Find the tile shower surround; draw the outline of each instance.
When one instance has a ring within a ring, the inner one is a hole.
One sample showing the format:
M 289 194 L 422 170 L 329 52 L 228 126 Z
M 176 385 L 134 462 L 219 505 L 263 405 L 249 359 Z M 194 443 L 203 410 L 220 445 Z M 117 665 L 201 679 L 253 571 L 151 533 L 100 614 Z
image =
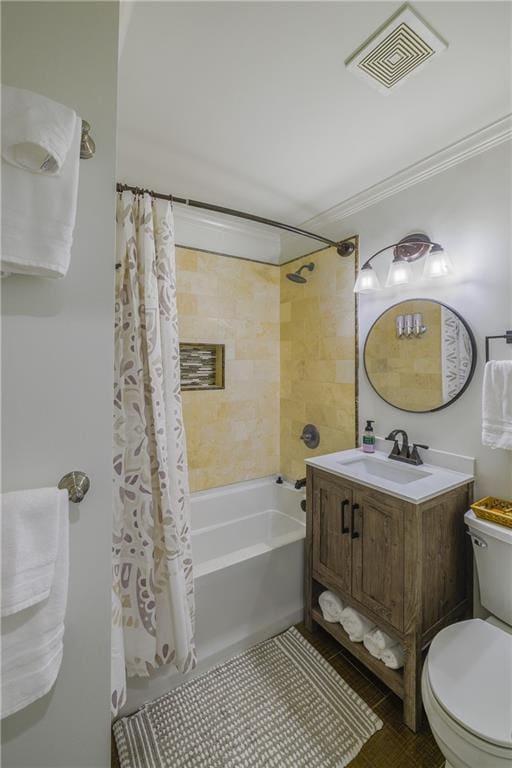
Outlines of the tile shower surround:
M 269 265 L 212 253 L 178 247 L 176 251 L 178 307 L 180 341 L 225 344 L 225 389 L 186 391 L 182 392 L 191 489 L 195 491 L 278 473 L 294 479 L 305 475 L 304 458 L 355 446 L 356 379 L 355 375 L 356 335 L 354 280 L 354 257 L 340 258 L 333 248 L 327 248 L 280 266 Z M 319 448 L 310 452 L 298 438 L 307 422 L 316 423 L 322 436 Z M 313 260 L 317 269 L 307 274 L 308 284 L 294 284 L 286 279 L 286 274 Z
M 353 291 L 355 276 L 355 256 L 341 258 L 333 247 L 329 247 L 280 267 L 281 337 L 280 446 L 280 472 L 291 479 L 305 476 L 304 459 L 355 446 L 356 434 L 357 381 L 356 376 L 356 296 Z M 313 423 L 319 428 L 321 438 L 319 446 L 313 450 L 308 449 L 298 438 L 305 423 Z M 297 284 L 287 280 L 286 273 L 296 271 L 302 263 L 315 262 L 315 271 L 307 273 L 307 284 Z

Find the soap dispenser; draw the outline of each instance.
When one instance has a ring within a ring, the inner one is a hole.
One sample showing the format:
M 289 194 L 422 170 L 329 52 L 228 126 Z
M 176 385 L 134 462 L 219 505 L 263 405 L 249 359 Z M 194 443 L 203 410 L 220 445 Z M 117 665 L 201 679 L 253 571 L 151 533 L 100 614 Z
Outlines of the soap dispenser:
M 374 420 L 367 420 L 363 440 L 362 451 L 368 453 L 375 453 L 375 437 L 373 429 Z

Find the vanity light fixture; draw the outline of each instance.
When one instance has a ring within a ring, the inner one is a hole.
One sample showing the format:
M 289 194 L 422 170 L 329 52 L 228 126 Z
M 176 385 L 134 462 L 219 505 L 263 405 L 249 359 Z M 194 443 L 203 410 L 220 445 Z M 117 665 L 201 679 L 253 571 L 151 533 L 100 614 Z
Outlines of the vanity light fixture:
M 363 265 L 359 271 L 354 288 L 354 293 L 367 293 L 382 289 L 381 288 L 381 284 L 375 272 L 368 262 Z
M 427 257 L 423 274 L 424 278 L 443 276 L 453 271 L 445 251 L 441 245 L 430 240 L 429 236 L 419 233 L 415 233 L 405 237 L 396 243 L 387 246 L 374 253 L 361 267 L 354 287 L 354 293 L 368 293 L 381 289 L 381 284 L 370 263 L 375 257 L 388 250 L 393 249 L 393 259 L 389 268 L 385 287 L 401 286 L 412 281 L 412 275 L 411 262 Z
M 397 253 L 396 252 L 389 268 L 387 279 L 385 283 L 386 287 L 393 287 L 409 283 L 412 278 L 412 271 L 409 263 L 402 256 Z
M 423 278 L 428 279 L 442 277 L 453 273 L 453 268 L 447 253 L 440 245 L 434 244 L 427 255 L 423 272 Z

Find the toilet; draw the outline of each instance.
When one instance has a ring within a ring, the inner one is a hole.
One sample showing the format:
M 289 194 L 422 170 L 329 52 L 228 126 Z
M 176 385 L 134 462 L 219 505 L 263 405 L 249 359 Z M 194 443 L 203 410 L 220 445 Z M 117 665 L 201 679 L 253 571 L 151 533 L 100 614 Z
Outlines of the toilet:
M 433 735 L 446 760 L 446 768 L 511 768 L 512 764 L 512 530 L 480 519 L 470 510 L 464 516 L 473 545 L 482 604 L 492 615 L 486 620 L 474 619 L 454 624 L 440 631 L 431 644 L 422 674 L 422 692 L 423 702 Z

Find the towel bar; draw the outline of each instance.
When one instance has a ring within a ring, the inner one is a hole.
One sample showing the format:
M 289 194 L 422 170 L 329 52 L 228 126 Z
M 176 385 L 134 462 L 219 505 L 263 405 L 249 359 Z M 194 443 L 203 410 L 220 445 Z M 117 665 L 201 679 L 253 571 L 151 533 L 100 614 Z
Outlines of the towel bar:
M 61 489 L 67 490 L 69 499 L 72 503 L 78 503 L 82 501 L 90 487 L 90 481 L 87 475 L 81 471 L 73 471 L 64 475 L 59 482 L 58 488 Z

